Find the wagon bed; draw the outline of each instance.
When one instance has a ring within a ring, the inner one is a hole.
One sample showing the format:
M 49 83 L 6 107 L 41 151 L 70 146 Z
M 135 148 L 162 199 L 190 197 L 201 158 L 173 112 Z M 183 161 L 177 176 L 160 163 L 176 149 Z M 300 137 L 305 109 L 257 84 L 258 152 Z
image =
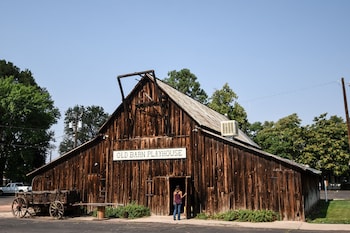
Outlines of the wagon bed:
M 51 217 L 57 218 L 59 219 L 63 217 L 66 210 L 74 208 L 73 204 L 79 202 L 80 198 L 79 192 L 76 190 L 57 190 L 53 191 L 40 191 L 24 192 L 16 193 L 15 198 L 12 204 L 12 212 L 15 217 L 22 218 L 28 214 L 33 215 L 42 212 L 47 209 Z M 29 213 L 29 209 L 34 210 Z

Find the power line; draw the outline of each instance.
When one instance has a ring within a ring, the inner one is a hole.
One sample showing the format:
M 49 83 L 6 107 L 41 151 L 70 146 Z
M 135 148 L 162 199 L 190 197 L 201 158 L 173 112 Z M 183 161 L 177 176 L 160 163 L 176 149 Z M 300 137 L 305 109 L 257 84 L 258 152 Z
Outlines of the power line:
M 280 92 L 273 94 L 265 96 L 258 97 L 250 99 L 243 101 L 239 101 L 240 103 L 244 103 L 256 101 L 260 100 L 274 97 L 284 95 L 291 94 L 299 92 L 304 91 L 311 89 L 317 88 L 330 85 L 336 83 L 340 83 L 337 81 L 330 81 L 332 82 L 323 83 L 315 85 L 302 88 L 286 91 Z

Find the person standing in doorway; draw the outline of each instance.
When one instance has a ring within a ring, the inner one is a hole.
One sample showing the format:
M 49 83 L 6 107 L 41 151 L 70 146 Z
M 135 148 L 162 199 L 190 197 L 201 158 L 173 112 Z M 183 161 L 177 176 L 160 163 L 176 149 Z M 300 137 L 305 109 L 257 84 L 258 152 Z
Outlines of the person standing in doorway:
M 186 196 L 186 192 L 183 196 L 183 194 L 181 190 L 179 185 L 177 185 L 173 193 L 173 204 L 174 206 L 173 219 L 176 220 L 176 213 L 177 215 L 177 219 L 180 220 L 180 216 L 182 203 L 182 198 Z

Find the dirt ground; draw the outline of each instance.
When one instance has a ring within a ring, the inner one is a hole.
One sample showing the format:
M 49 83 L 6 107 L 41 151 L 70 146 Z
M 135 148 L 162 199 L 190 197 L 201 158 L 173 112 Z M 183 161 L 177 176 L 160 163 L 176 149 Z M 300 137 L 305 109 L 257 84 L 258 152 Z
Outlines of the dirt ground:
M 6 212 L 11 211 L 11 206 L 13 199 L 14 201 L 15 196 L 0 196 L 0 212 Z

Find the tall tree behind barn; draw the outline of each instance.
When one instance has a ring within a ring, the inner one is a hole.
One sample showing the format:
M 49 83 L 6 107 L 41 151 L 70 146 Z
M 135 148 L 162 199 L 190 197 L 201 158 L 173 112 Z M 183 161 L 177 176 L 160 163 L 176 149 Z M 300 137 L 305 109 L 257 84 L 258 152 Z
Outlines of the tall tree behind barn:
M 221 122 L 228 120 L 224 115 L 220 114 L 155 78 L 154 70 L 118 76 L 119 79 L 135 75 L 143 77 L 129 94 L 125 96 L 121 87 L 123 102 L 99 130 L 99 136 L 61 156 L 56 160 L 28 174 L 33 177 L 33 190 L 76 189 L 80 191 L 82 202 L 93 202 L 126 204 L 132 202 L 150 207 L 153 214 L 168 215 L 172 213 L 172 190 L 179 184 L 188 195 L 184 198 L 184 210 L 187 218 L 202 212 L 212 214 L 234 209 L 250 209 L 254 210 L 267 209 L 279 212 L 284 220 L 305 220 L 305 216 L 313 205 L 319 200 L 319 172 L 289 160 L 263 151 L 239 129 L 234 137 L 225 137 L 221 135 Z

